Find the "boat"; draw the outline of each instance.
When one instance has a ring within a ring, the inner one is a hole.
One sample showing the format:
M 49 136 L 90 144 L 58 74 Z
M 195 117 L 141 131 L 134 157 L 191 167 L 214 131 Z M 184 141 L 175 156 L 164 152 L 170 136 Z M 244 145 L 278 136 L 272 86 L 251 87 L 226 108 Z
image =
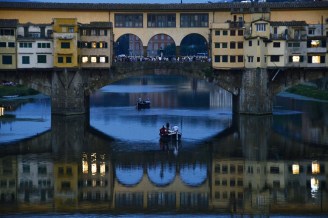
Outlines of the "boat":
M 180 141 L 181 139 L 182 134 L 179 130 L 178 126 L 173 126 L 173 127 L 171 130 L 167 124 L 167 127 L 164 127 L 164 126 L 160 129 L 160 133 L 159 133 L 161 142 L 162 141 Z
M 150 107 L 150 101 L 149 99 L 145 100 L 142 100 L 140 97 L 137 102 L 137 105 L 136 106 L 138 110 L 143 109 L 149 109 Z

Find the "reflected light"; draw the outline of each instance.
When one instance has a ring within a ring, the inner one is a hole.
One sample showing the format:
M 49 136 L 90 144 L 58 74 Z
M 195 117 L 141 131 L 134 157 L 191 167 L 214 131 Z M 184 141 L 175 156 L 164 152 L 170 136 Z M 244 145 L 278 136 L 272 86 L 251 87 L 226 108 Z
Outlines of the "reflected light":
M 85 174 L 89 173 L 88 172 L 88 162 L 85 160 L 83 160 L 82 163 L 82 172 Z
M 0 116 L 3 116 L 4 114 L 5 107 L 4 109 L 4 107 L 0 107 Z
M 103 163 L 100 163 L 100 175 L 103 176 L 105 175 L 105 162 L 101 162 Z
M 312 174 L 319 174 L 320 172 L 320 166 L 318 162 L 317 161 L 313 161 L 312 164 Z
M 91 165 L 91 169 L 92 175 L 95 175 L 97 171 L 97 167 L 96 163 L 92 163 Z
M 312 198 L 315 198 L 316 196 L 317 191 L 318 193 L 319 187 L 319 180 L 315 178 L 311 178 L 311 194 Z
M 294 175 L 299 174 L 300 170 L 299 171 L 299 167 L 300 169 L 299 164 L 293 164 L 292 167 L 292 172 Z

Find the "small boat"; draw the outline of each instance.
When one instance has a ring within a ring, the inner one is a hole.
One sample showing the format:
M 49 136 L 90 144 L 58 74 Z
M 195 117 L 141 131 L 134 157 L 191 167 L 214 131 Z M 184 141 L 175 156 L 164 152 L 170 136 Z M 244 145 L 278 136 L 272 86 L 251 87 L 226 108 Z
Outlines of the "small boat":
M 137 105 L 136 106 L 138 110 L 143 109 L 149 109 L 150 107 L 150 101 L 149 99 L 145 100 L 142 100 L 140 97 L 137 102 Z
M 179 130 L 178 126 L 173 126 L 173 128 L 172 129 L 166 128 L 163 126 L 160 130 L 159 136 L 160 134 L 160 140 L 165 141 L 180 141 L 181 139 L 182 134 Z

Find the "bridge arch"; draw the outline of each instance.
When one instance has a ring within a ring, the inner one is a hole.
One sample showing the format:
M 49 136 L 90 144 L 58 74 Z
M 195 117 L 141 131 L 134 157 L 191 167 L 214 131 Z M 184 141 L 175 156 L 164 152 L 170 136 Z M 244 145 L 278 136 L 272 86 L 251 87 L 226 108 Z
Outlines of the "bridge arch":
M 175 165 L 174 165 L 167 163 L 156 163 L 158 164 L 150 165 L 147 168 L 147 173 L 149 181 L 150 181 L 156 186 L 160 186 L 160 187 L 169 185 L 170 184 L 173 182 L 176 176 L 176 170 Z
M 140 183 L 143 177 L 143 168 L 140 164 L 140 166 L 133 166 L 133 169 L 132 166 L 117 166 L 115 167 L 115 171 L 116 177 L 119 183 L 126 186 L 134 186 Z
M 197 33 L 193 33 L 186 35 L 182 40 L 180 44 L 180 55 L 183 56 L 195 56 L 201 54 L 204 56 L 208 56 L 208 42 L 206 38 L 202 35 Z
M 124 34 L 119 37 L 114 44 L 114 50 L 116 57 L 117 55 L 136 56 L 143 56 L 143 43 L 141 39 L 136 35 L 135 34 L 127 33 L 128 34 Z
M 147 45 L 147 56 L 150 57 L 158 57 L 156 56 L 163 57 L 175 57 L 176 55 L 176 44 L 172 37 L 169 35 L 163 33 L 159 33 L 150 38 Z

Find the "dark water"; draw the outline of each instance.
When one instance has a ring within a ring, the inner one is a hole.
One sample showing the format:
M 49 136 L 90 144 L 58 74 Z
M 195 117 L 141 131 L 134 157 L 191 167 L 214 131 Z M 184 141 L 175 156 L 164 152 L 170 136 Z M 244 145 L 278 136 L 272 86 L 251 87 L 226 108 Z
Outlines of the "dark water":
M 1 102 L 5 108 L 4 115 L 0 117 L 0 215 L 23 217 L 63 216 L 72 217 L 168 217 L 173 215 L 183 217 L 228 217 L 232 215 L 285 217 L 324 217 L 328 215 L 328 102 L 315 101 L 284 93 L 276 97 L 273 116 L 256 116 L 232 115 L 230 94 L 205 82 L 182 77 L 166 76 L 146 76 L 132 78 L 104 87 L 90 98 L 90 116 L 74 116 L 68 117 L 50 116 L 50 99 L 42 95 L 35 98 Z M 182 141 L 159 142 L 158 129 L 168 122 L 172 125 L 177 125 L 182 133 Z M 137 110 L 134 105 L 139 97 L 151 99 L 151 109 Z

